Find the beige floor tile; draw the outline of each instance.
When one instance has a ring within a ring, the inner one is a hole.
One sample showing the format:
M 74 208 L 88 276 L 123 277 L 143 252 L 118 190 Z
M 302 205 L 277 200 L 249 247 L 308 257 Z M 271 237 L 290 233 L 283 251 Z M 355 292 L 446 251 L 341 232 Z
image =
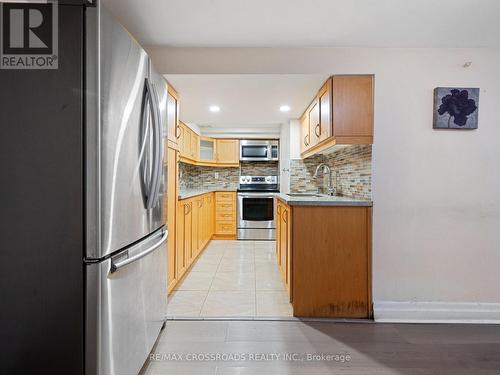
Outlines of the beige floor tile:
M 274 252 L 270 253 L 264 254 L 256 254 L 255 257 L 255 263 L 260 263 L 273 264 L 276 268 L 277 260 L 276 256 Z
M 261 254 L 267 254 L 271 253 L 275 254 L 276 253 L 276 249 L 273 247 L 271 248 L 255 248 L 254 251 L 256 255 Z
M 211 254 L 201 254 L 197 260 L 198 263 L 202 263 L 219 264 L 221 260 L 223 257 L 223 255 Z
M 286 291 L 256 291 L 256 312 L 257 316 L 293 316 L 293 311 L 292 306 L 289 302 L 289 298 Z
M 227 291 L 250 290 L 255 290 L 255 273 L 253 272 L 246 273 L 240 272 L 217 272 L 215 276 L 211 286 L 210 291 Z
M 232 260 L 222 260 L 216 272 L 223 272 L 227 273 L 229 272 L 233 273 L 237 272 L 242 273 L 255 273 L 255 265 L 253 261 L 237 261 L 237 259 Z
M 262 290 L 263 291 L 281 291 L 285 290 L 285 287 L 283 281 L 279 275 L 280 274 L 268 273 L 256 273 L 256 290 L 258 291 Z
M 204 291 L 208 291 L 215 274 L 211 272 L 189 272 L 181 283 L 174 289 L 179 290 Z
M 278 265 L 270 262 L 256 262 L 256 266 L 255 264 L 257 274 L 264 274 L 279 275 L 279 270 Z
M 201 316 L 255 316 L 256 309 L 255 298 L 255 292 L 251 291 L 210 291 L 201 310 Z
M 226 247 L 221 247 L 217 246 L 213 247 L 209 246 L 203 251 L 203 254 L 208 254 L 213 255 L 215 254 L 222 255 L 225 253 L 226 249 Z
M 218 268 L 220 262 L 216 263 L 198 262 L 196 262 L 196 264 L 192 266 L 190 272 L 200 272 L 211 273 L 215 274 Z
M 229 264 L 248 263 L 254 263 L 254 256 L 224 256 L 221 260 L 220 264 Z
M 266 249 L 268 248 L 275 249 L 275 241 L 255 241 L 254 244 L 255 249 Z
M 224 254 L 224 258 L 252 258 L 256 255 L 254 250 L 249 248 L 248 249 L 244 249 L 236 248 L 238 249 L 227 248 Z
M 222 245 L 216 245 L 212 246 L 211 244 L 205 248 L 204 253 L 224 253 L 226 247 Z
M 182 291 L 178 290 L 180 291 L 175 291 L 169 296 L 167 308 L 167 316 L 199 316 L 202 307 L 206 297 L 209 291 Z
M 256 316 L 290 316 L 291 312 L 284 284 L 279 273 L 275 252 L 275 242 L 257 241 L 212 241 L 200 256 L 175 293 L 185 292 L 200 292 L 202 293 L 185 294 L 184 298 L 177 298 L 180 302 L 178 308 L 175 303 L 168 312 L 171 317 L 175 311 L 176 316 L 194 316 L 197 310 L 201 316 Z M 256 290 L 259 296 L 258 306 L 256 299 Z M 172 301 L 176 302 L 174 293 Z M 191 295 L 193 300 L 188 299 Z M 195 301 L 197 295 L 199 299 Z
M 221 244 L 227 246 L 231 246 L 243 248 L 246 247 L 254 247 L 254 241 L 250 241 L 232 240 L 229 240 L 225 241 L 217 241 L 218 244 Z

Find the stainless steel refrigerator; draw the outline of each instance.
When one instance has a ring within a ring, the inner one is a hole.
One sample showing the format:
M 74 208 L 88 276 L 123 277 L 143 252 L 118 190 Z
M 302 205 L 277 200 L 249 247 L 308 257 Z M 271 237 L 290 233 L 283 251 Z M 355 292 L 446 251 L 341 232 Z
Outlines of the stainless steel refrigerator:
M 60 1 L 58 8 L 59 48 L 57 70 L 1 70 L 0 104 L 2 168 L 5 178 L 2 182 L 2 211 L 1 294 L 2 306 L 0 314 L 2 328 L 0 373 L 26 373 L 32 370 L 38 373 L 137 374 L 147 358 L 165 322 L 167 295 L 166 154 L 167 83 L 153 66 L 146 52 L 99 2 Z
M 97 374 L 134 374 L 138 372 L 158 336 L 166 315 L 166 251 L 168 232 L 165 225 L 166 162 L 164 148 L 167 112 L 167 86 L 162 76 L 156 72 L 147 54 L 122 26 L 114 20 L 104 6 L 86 10 L 86 176 L 86 202 L 87 218 L 86 244 L 86 359 L 88 371 L 94 367 Z

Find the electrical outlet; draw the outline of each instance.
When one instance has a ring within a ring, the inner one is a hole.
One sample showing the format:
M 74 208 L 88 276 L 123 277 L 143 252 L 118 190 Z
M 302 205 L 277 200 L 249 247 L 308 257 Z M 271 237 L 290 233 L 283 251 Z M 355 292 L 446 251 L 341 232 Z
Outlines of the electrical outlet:
M 219 172 L 215 172 L 215 179 L 219 179 Z

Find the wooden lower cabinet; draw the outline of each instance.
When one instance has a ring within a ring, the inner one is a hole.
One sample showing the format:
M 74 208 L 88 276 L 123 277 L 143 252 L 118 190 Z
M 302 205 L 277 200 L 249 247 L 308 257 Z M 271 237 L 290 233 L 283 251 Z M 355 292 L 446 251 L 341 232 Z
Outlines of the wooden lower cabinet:
M 214 238 L 219 239 L 236 239 L 236 199 L 237 197 L 236 192 L 215 192 L 215 233 Z
M 173 290 L 175 286 L 182 278 L 213 237 L 215 228 L 215 219 L 214 208 L 215 200 L 214 193 L 209 193 L 182 200 L 178 200 L 177 209 L 175 255 L 173 258 L 174 265 L 169 263 L 169 293 Z M 175 278 L 171 278 L 170 274 L 175 269 Z M 171 261 L 169 256 L 169 262 Z
M 168 173 L 168 177 L 167 198 L 166 202 L 167 206 L 167 222 L 169 234 L 167 248 L 167 267 L 168 271 L 167 280 L 167 288 L 169 292 L 174 288 L 178 280 L 176 244 L 177 232 L 176 228 L 177 220 L 177 204 L 178 190 L 177 186 L 178 162 L 178 151 L 173 148 L 167 147 Z
M 177 282 L 181 279 L 187 269 L 188 261 L 191 251 L 191 239 L 192 217 L 192 205 L 190 201 L 180 201 L 178 207 L 177 213 L 176 232 L 177 237 L 176 240 L 176 253 L 177 255 L 176 260 L 177 278 Z
M 201 239 L 200 232 L 202 231 L 203 221 L 202 214 L 202 210 L 203 196 L 199 196 L 193 200 L 193 220 L 192 235 L 192 239 L 193 247 L 192 256 L 190 260 L 190 264 L 196 258 L 201 250 Z
M 291 283 L 292 279 L 291 266 L 291 213 L 291 207 L 277 199 L 276 222 L 276 252 L 278 267 L 282 278 L 289 295 L 289 300 L 292 301 L 292 292 Z
M 278 243 L 277 254 L 280 264 L 280 268 L 285 284 L 290 290 L 294 316 L 301 317 L 353 318 L 370 318 L 372 314 L 371 271 L 371 230 L 372 211 L 371 207 L 341 206 L 295 206 L 291 208 L 278 199 L 277 206 L 281 216 L 277 223 L 277 239 Z
M 311 206 L 296 206 L 292 207 L 277 198 L 276 205 L 276 254 L 279 270 L 293 306 L 293 315 L 299 317 L 360 318 L 368 318 L 372 316 L 371 273 L 371 207 Z

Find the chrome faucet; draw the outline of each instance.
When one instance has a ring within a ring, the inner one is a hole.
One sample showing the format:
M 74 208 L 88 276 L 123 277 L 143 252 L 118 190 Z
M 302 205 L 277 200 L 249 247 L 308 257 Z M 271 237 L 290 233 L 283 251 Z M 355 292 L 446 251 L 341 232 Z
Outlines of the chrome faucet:
M 329 177 L 328 188 L 328 194 L 331 195 L 335 195 L 336 191 L 335 187 L 333 185 L 332 173 L 330 168 L 327 164 L 323 163 L 320 163 L 316 169 L 314 176 L 314 178 L 317 178 L 319 173 L 320 168 L 323 167 L 323 174 L 328 173 Z

